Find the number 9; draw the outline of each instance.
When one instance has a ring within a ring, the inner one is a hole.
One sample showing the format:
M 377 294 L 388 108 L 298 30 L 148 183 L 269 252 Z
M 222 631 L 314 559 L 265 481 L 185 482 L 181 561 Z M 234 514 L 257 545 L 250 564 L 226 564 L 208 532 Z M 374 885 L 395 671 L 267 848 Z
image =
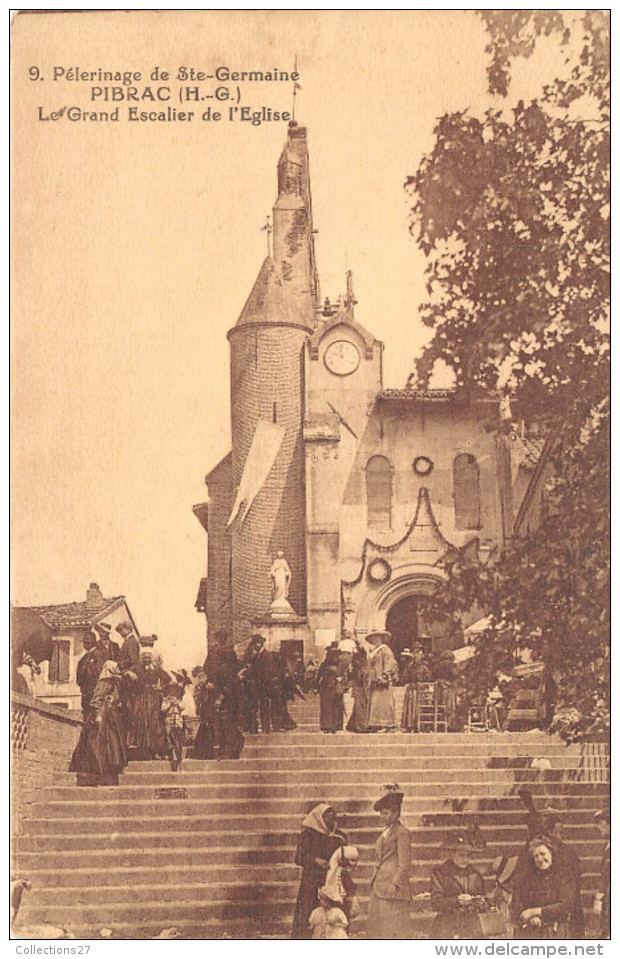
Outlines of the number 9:
M 29 75 L 30 79 L 34 81 L 38 80 L 40 76 L 40 72 L 38 67 L 34 66 L 29 69 Z

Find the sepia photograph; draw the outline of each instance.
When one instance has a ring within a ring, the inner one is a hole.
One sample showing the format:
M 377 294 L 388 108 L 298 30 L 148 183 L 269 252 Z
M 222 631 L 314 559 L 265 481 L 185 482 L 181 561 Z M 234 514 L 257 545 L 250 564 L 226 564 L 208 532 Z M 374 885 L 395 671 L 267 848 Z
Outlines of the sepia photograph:
M 489 10 L 19 11 L 11 20 L 11 701 L 10 939 L 38 940 L 417 940 L 423 956 L 462 954 L 441 940 L 479 941 L 479 955 L 556 955 L 533 940 L 573 940 L 568 955 L 600 955 L 610 937 L 610 10 Z

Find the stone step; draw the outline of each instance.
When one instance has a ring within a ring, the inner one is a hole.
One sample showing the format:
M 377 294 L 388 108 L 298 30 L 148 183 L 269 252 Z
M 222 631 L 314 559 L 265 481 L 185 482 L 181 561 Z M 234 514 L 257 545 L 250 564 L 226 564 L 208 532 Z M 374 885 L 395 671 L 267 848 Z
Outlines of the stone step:
M 295 752 L 291 747 L 290 754 L 276 755 L 270 750 L 268 754 L 246 757 L 242 760 L 198 761 L 187 761 L 183 763 L 182 772 L 207 771 L 211 769 L 222 771 L 240 771 L 265 774 L 271 770 L 290 773 L 338 770 L 363 773 L 366 778 L 373 772 L 385 777 L 385 770 L 402 769 L 466 770 L 474 768 L 507 769 L 522 769 L 531 767 L 531 758 L 526 756 L 492 757 L 482 761 L 468 760 L 467 754 L 456 756 L 448 760 L 439 756 L 431 755 L 425 757 L 402 754 L 387 755 L 378 750 L 365 754 L 357 754 L 355 749 L 347 750 L 352 755 L 338 756 L 330 753 L 295 757 Z M 565 755 L 550 758 L 551 766 L 556 769 L 582 771 L 585 778 L 593 773 L 577 756 Z M 164 774 L 170 772 L 170 765 L 162 761 L 158 765 L 146 763 L 138 765 L 131 764 L 127 771 L 133 774 L 153 772 Z M 602 773 L 606 778 L 609 772 L 605 768 Z
M 253 783 L 242 780 L 235 781 L 213 782 L 209 776 L 173 774 L 166 778 L 153 776 L 137 783 L 130 776 L 122 777 L 119 787 L 79 787 L 72 785 L 52 787 L 24 793 L 21 800 L 35 806 L 43 802 L 59 801 L 86 804 L 115 802 L 119 800 L 133 802 L 158 798 L 155 794 L 168 790 L 185 789 L 189 800 L 226 798 L 246 801 L 282 799 L 306 795 L 320 785 L 330 788 L 330 793 L 347 796 L 346 785 L 337 774 L 309 776 L 290 784 L 289 777 L 282 775 L 278 781 L 266 780 L 259 777 Z M 524 810 L 516 795 L 523 784 L 508 774 L 497 771 L 479 771 L 471 771 L 464 777 L 445 776 L 438 782 L 438 773 L 400 773 L 397 780 L 407 797 L 426 798 L 445 797 L 454 793 L 467 798 L 480 797 L 512 798 Z M 593 803 L 598 809 L 610 790 L 606 783 L 549 782 L 528 784 L 532 794 L 549 804 L 558 804 L 559 809 L 568 802 L 577 806 Z M 360 784 L 351 774 L 347 782 L 354 786 L 356 799 L 364 798 L 374 801 L 378 794 L 376 784 Z M 168 803 L 169 799 L 159 799 Z
M 117 885 L 107 884 L 39 887 L 32 890 L 29 898 L 33 907 L 40 908 L 52 905 L 59 910 L 68 907 L 115 905 L 128 902 L 128 897 L 132 904 L 158 902 L 164 903 L 183 902 L 189 899 L 233 903 L 244 902 L 295 901 L 300 884 L 300 874 L 282 875 L 279 867 L 276 875 L 272 874 L 261 879 L 253 874 L 240 878 L 238 873 L 224 882 L 216 876 L 206 878 L 203 882 L 195 879 L 181 883 L 173 881 L 163 882 L 162 877 L 154 872 L 146 883 L 131 877 L 128 881 Z M 425 892 L 429 887 L 429 876 L 412 881 L 412 896 Z M 597 887 L 596 877 L 592 876 L 588 882 L 583 884 L 583 894 L 584 902 L 593 895 Z M 372 866 L 369 864 L 367 881 L 358 885 L 359 898 L 362 902 L 367 895 Z M 86 882 L 93 882 L 85 877 Z
M 512 733 L 406 733 L 399 729 L 388 732 L 360 734 L 341 730 L 335 733 L 323 733 L 319 730 L 310 732 L 301 728 L 277 733 L 246 733 L 244 751 L 258 746 L 262 749 L 285 745 L 319 746 L 354 745 L 359 748 L 376 748 L 377 743 L 394 744 L 414 750 L 427 749 L 433 746 L 448 750 L 491 750 L 498 752 L 521 750 L 535 750 L 535 755 L 541 752 L 560 751 L 594 755 L 606 752 L 603 744 L 596 743 L 567 745 L 559 737 L 549 736 L 543 733 L 538 736 L 519 736 Z
M 207 831 L 233 832 L 251 827 L 253 822 L 262 829 L 274 830 L 298 824 L 305 811 L 323 800 L 319 796 L 304 803 L 305 810 L 296 799 L 252 804 L 255 812 L 248 812 L 248 803 L 240 802 L 233 812 L 235 801 L 185 800 L 134 804 L 127 802 L 96 804 L 85 813 L 84 806 L 72 803 L 38 804 L 30 808 L 30 816 L 22 822 L 25 834 L 55 834 L 72 832 L 74 828 L 85 834 L 96 833 L 113 822 L 118 832 L 133 831 L 155 831 L 159 828 L 191 829 L 198 823 Z M 524 817 L 521 808 L 509 800 L 471 799 L 462 809 L 456 808 L 449 802 L 428 799 L 405 801 L 402 820 L 409 828 L 426 824 L 429 820 L 459 814 L 479 819 L 482 828 L 486 825 L 521 823 Z M 365 801 L 358 802 L 334 797 L 330 799 L 339 811 L 339 823 L 344 830 L 375 825 L 378 817 Z M 596 803 L 585 807 L 562 810 L 563 824 L 592 824 Z
M 31 804 L 22 828 L 30 832 L 29 824 L 47 822 L 50 831 L 63 832 L 74 823 L 87 832 L 96 831 L 101 823 L 122 820 L 127 824 L 147 822 L 168 824 L 180 818 L 192 818 L 203 821 L 206 828 L 221 828 L 228 818 L 238 820 L 241 826 L 250 824 L 252 817 L 268 826 L 273 816 L 275 824 L 288 816 L 293 823 L 322 799 L 319 795 L 312 800 L 277 796 L 266 799 L 253 799 L 250 804 L 247 799 L 231 798 L 144 800 L 115 799 L 88 801 L 44 801 Z M 403 822 L 414 822 L 422 817 L 463 812 L 481 817 L 481 823 L 497 821 L 522 822 L 524 817 L 523 807 L 518 797 L 471 796 L 466 799 L 443 797 L 407 798 L 403 805 Z M 330 801 L 338 811 L 341 823 L 378 822 L 369 799 L 330 795 Z M 563 822 L 594 823 L 594 814 L 600 805 L 595 798 L 585 797 L 584 802 L 572 802 L 569 808 L 559 808 Z M 307 798 L 307 789 L 302 789 L 303 796 Z
M 336 751 L 340 752 L 345 748 L 359 753 L 374 752 L 378 749 L 401 750 L 408 755 L 423 756 L 435 755 L 444 756 L 503 756 L 526 755 L 534 757 L 568 756 L 589 757 L 607 756 L 605 752 L 583 752 L 579 745 L 567 746 L 557 740 L 512 742 L 499 737 L 481 739 L 474 735 L 465 739 L 448 736 L 444 739 L 432 740 L 424 735 L 410 736 L 405 733 L 383 733 L 367 736 L 361 736 L 350 733 L 318 734 L 295 731 L 291 733 L 280 733 L 267 736 L 247 736 L 242 754 L 242 759 L 268 751 L 279 754 L 284 750 L 299 749 L 303 756 Z M 199 759 L 188 759 L 188 763 L 203 762 Z
M 180 842 L 178 847 L 151 847 L 147 841 L 142 847 L 130 848 L 118 836 L 113 846 L 89 850 L 87 860 L 83 849 L 74 850 L 24 851 L 21 844 L 15 852 L 14 866 L 27 877 L 49 870 L 51 876 L 66 876 L 71 886 L 71 877 L 76 870 L 97 873 L 127 869 L 155 870 L 160 869 L 183 871 L 199 868 L 229 868 L 238 873 L 239 868 L 273 868 L 274 863 L 292 867 L 295 846 L 290 844 L 245 846 L 184 845 Z M 431 863 L 441 861 L 443 854 L 441 845 L 446 830 L 430 828 L 424 834 L 425 842 L 414 842 L 413 851 L 412 875 L 427 875 Z M 506 829 L 490 833 L 501 838 L 487 840 L 485 849 L 475 857 L 478 864 L 489 863 L 498 855 L 515 854 L 522 848 L 526 834 L 525 829 L 509 840 Z M 580 857 L 584 871 L 598 873 L 604 844 L 599 840 L 581 841 L 573 829 L 570 839 Z M 362 841 L 357 841 L 361 862 L 360 869 L 373 858 L 376 834 L 358 833 Z
M 132 887 L 123 887 L 123 897 L 117 901 L 107 900 L 101 903 L 83 904 L 74 902 L 69 904 L 54 903 L 37 905 L 21 905 L 20 923 L 48 923 L 70 928 L 75 932 L 76 927 L 110 926 L 114 927 L 138 924 L 141 931 L 148 927 L 162 928 L 173 924 L 178 927 L 190 925 L 198 931 L 214 920 L 225 921 L 224 930 L 229 933 L 239 919 L 251 929 L 250 919 L 261 920 L 255 931 L 263 930 L 265 923 L 282 923 L 283 928 L 291 925 L 294 901 L 287 884 L 272 884 L 275 892 L 274 899 L 254 898 L 252 886 L 240 884 L 233 899 L 186 899 L 182 901 L 168 900 L 132 901 Z M 412 910 L 412 918 L 424 928 L 435 913 L 416 912 Z M 359 926 L 362 930 L 366 920 L 360 916 Z M 366 905 L 364 897 L 360 896 L 360 902 L 364 910 Z M 203 931 L 197 938 L 206 938 Z M 249 938 L 257 938 L 255 933 Z
M 54 868 L 28 870 L 27 876 L 34 891 L 44 890 L 55 892 L 62 888 L 75 891 L 78 901 L 83 901 L 79 892 L 104 887 L 167 885 L 177 887 L 207 884 L 215 884 L 224 889 L 239 880 L 240 873 L 238 865 L 221 865 L 221 858 L 219 863 L 206 864 L 202 863 L 169 866 L 153 861 L 150 866 L 116 867 L 92 863 L 85 869 L 82 861 L 76 868 L 69 869 L 64 861 Z M 276 876 L 278 881 L 299 884 L 301 871 L 292 861 L 289 849 L 289 856 L 278 864 L 268 862 L 245 864 L 243 871 L 244 880 L 259 883 L 270 883 Z M 438 855 L 437 860 L 413 861 L 410 873 L 414 895 L 428 888 L 430 870 L 443 859 Z M 354 878 L 358 888 L 370 882 L 373 866 L 373 850 L 369 847 L 362 847 L 360 864 L 355 869 Z M 597 867 L 601 864 L 593 857 L 581 861 L 583 890 L 595 890 L 600 877 Z M 476 866 L 492 886 L 493 882 L 489 861 L 476 856 Z

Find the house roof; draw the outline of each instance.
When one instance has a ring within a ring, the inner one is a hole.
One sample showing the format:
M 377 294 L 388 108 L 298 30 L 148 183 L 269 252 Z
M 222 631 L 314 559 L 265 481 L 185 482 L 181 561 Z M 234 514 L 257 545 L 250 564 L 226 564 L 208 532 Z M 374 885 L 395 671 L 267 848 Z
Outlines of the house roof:
M 85 601 L 57 605 L 39 606 L 29 607 L 52 629 L 61 628 L 75 628 L 91 626 L 102 620 L 126 601 L 124 596 L 104 598 L 102 605 L 94 608 Z

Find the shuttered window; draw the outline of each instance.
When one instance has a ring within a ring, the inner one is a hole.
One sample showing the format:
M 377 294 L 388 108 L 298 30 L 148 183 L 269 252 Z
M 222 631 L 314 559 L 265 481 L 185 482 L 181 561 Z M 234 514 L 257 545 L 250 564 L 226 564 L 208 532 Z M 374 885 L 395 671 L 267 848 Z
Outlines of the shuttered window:
M 71 640 L 56 640 L 54 644 L 49 669 L 49 682 L 58 683 L 62 683 L 69 682 L 70 678 Z
M 456 528 L 473 529 L 480 529 L 480 486 L 479 467 L 474 456 L 464 452 L 455 458 L 453 466 L 455 517 L 455 524 Z
M 386 457 L 378 455 L 370 458 L 366 467 L 367 519 L 368 529 L 389 529 L 391 525 L 392 478 L 390 462 Z

